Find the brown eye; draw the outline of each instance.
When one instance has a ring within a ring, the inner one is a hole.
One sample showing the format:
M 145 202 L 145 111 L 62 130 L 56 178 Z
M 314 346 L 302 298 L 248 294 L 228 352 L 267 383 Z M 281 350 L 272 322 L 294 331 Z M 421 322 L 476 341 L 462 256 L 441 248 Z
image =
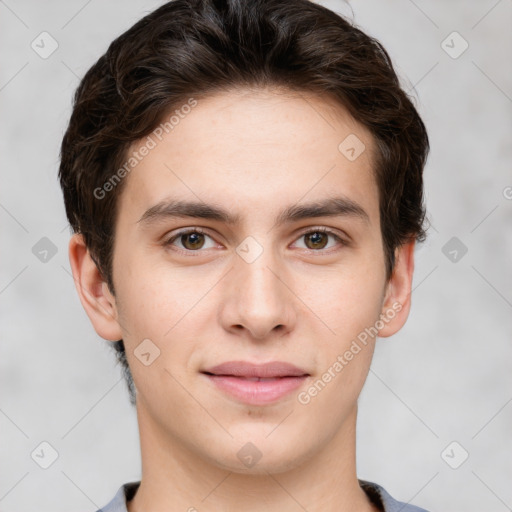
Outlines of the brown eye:
M 331 252 L 329 249 L 335 249 L 337 244 L 340 248 L 349 244 L 346 241 L 334 232 L 326 228 L 321 227 L 319 228 L 310 229 L 310 231 L 304 233 L 298 238 L 299 247 L 308 250 L 317 252 L 321 254 Z
M 307 233 L 304 237 L 306 241 L 306 246 L 310 249 L 323 249 L 327 245 L 328 241 L 328 234 L 324 232 L 315 231 L 313 232 Z
M 180 236 L 180 240 L 184 248 L 191 250 L 200 249 L 204 244 L 204 234 L 196 232 L 192 232 L 190 233 L 183 234 Z
M 172 246 L 183 252 L 202 252 L 201 249 L 209 249 L 215 247 L 215 243 L 211 237 L 197 228 L 179 232 L 168 240 L 165 244 L 167 246 Z M 207 238 L 211 240 L 209 247 L 208 245 Z

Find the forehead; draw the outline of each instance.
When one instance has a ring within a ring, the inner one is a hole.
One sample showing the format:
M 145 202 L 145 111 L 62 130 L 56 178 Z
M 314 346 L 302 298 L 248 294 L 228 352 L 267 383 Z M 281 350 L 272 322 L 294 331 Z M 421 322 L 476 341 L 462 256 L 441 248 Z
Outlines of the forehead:
M 127 176 L 120 207 L 134 221 L 148 209 L 170 196 L 193 200 L 228 204 L 243 216 L 250 213 L 251 208 L 260 215 L 306 199 L 312 201 L 334 195 L 343 195 L 365 205 L 370 215 L 377 212 L 377 189 L 373 172 L 375 145 L 371 133 L 353 118 L 343 106 L 330 97 L 278 89 L 254 90 L 244 89 L 218 93 L 186 103 L 195 106 L 187 108 L 174 107 L 152 134 L 131 146 L 127 156 L 144 152 Z M 143 152 L 144 146 L 152 148 Z

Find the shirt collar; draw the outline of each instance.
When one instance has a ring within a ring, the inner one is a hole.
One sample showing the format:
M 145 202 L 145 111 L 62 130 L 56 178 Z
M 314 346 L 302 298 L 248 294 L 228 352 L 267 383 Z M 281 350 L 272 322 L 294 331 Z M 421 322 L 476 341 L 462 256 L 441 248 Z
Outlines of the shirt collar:
M 426 510 L 409 504 L 397 501 L 381 486 L 373 482 L 358 479 L 360 486 L 366 493 L 373 503 L 384 512 L 427 512 Z M 132 499 L 140 484 L 140 481 L 132 481 L 121 486 L 111 501 L 97 512 L 127 512 L 127 501 Z

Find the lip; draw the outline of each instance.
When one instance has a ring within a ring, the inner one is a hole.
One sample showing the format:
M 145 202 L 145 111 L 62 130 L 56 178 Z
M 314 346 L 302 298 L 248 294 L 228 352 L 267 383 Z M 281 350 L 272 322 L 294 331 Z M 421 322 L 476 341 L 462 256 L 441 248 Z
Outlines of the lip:
M 263 405 L 278 401 L 302 385 L 306 379 L 310 376 L 308 372 L 296 366 L 286 362 L 278 361 L 261 364 L 257 364 L 241 361 L 230 361 L 201 371 L 217 388 L 244 403 L 255 405 Z
M 208 373 L 220 376 L 230 376 L 250 378 L 298 377 L 300 376 L 309 375 L 307 371 L 290 363 L 279 361 L 275 361 L 262 364 L 258 364 L 242 361 L 229 361 L 207 369 L 202 371 L 202 373 Z

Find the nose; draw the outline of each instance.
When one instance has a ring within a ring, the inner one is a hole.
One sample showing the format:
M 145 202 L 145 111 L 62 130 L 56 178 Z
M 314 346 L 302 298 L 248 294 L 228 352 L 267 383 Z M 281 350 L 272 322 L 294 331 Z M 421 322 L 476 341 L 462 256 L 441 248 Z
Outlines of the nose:
M 260 340 L 274 336 L 281 336 L 293 330 L 297 319 L 297 312 L 293 294 L 289 287 L 283 268 L 269 250 L 265 250 L 255 261 L 249 262 L 237 256 L 234 263 L 234 267 L 229 276 L 228 284 L 225 289 L 222 303 L 221 320 L 223 327 L 230 332 L 239 334 L 243 331 L 247 332 L 249 337 Z

